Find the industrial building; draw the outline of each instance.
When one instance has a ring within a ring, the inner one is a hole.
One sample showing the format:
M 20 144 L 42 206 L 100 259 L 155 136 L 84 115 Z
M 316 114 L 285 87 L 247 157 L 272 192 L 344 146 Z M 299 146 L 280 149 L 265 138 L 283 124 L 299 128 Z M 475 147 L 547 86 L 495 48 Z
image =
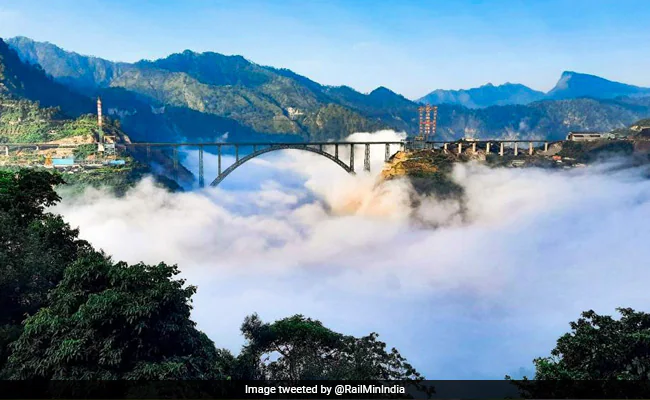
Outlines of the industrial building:
M 567 135 L 566 140 L 569 141 L 589 141 L 609 139 L 613 139 L 614 135 L 610 133 L 602 132 L 582 132 L 579 131 L 575 132 L 571 132 Z

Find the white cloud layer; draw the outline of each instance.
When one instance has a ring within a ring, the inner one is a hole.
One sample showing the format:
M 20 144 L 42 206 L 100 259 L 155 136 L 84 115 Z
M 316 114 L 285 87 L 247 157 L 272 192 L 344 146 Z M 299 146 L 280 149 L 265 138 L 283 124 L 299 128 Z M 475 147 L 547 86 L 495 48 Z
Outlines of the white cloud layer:
M 606 165 L 560 172 L 532 169 L 490 169 L 477 164 L 457 165 L 453 178 L 466 189 L 467 220 L 457 219 L 458 203 L 424 199 L 416 211 L 409 208 L 410 184 L 401 180 L 378 186 L 376 178 L 383 162 L 384 147 L 373 146 L 372 173 L 350 176 L 329 160 L 307 152 L 289 151 L 252 160 L 229 176 L 222 187 L 171 195 L 145 180 L 121 199 L 93 189 L 80 198 L 66 198 L 56 209 L 74 226 L 80 226 L 81 236 L 121 260 L 178 263 L 189 282 L 198 286 L 193 317 L 218 345 L 237 351 L 242 341 L 238 329 L 245 316 L 257 311 L 265 321 L 300 313 L 319 319 L 337 331 L 361 336 L 376 330 L 389 345 L 397 347 L 426 376 L 433 379 L 498 378 L 531 367 L 532 358 L 548 354 L 556 340 L 583 309 L 612 314 L 618 305 L 650 310 L 647 292 L 650 227 L 650 183 L 640 169 L 615 170 Z M 388 131 L 375 134 L 356 134 L 352 139 L 398 139 L 398 135 Z M 413 217 L 446 225 L 434 230 L 415 223 Z M 359 171 L 364 163 L 361 145 L 354 157 Z M 193 167 L 196 155 L 188 154 L 187 165 Z M 208 166 L 206 176 L 217 171 L 214 165 Z

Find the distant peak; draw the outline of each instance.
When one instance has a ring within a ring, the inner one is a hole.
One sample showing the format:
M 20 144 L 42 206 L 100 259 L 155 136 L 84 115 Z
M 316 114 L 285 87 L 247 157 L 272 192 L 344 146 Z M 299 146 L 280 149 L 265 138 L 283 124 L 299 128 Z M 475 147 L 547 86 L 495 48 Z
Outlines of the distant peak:
M 390 93 L 394 93 L 394 92 L 387 88 L 383 86 L 379 86 L 370 93 L 371 94 Z

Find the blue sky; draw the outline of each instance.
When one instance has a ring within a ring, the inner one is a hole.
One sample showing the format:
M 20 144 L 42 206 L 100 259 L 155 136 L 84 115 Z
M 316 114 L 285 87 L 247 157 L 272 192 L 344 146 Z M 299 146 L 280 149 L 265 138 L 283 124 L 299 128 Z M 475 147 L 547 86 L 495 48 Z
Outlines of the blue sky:
M 104 0 L 0 0 L 0 37 L 25 36 L 54 43 L 66 49 L 119 61 L 159 58 L 186 49 L 242 55 L 256 63 L 289 68 L 324 84 L 349 85 L 365 93 L 379 86 L 386 86 L 410 98 L 417 98 L 436 88 L 453 89 L 472 87 L 487 83 L 518 82 L 546 92 L 552 87 L 563 70 L 591 73 L 610 79 L 650 87 L 650 54 L 647 50 L 650 42 L 650 7 L 647 0 L 507 0 L 500 1 L 456 0 L 451 1 L 423 0 L 375 1 L 361 0 L 160 0 L 156 1 Z

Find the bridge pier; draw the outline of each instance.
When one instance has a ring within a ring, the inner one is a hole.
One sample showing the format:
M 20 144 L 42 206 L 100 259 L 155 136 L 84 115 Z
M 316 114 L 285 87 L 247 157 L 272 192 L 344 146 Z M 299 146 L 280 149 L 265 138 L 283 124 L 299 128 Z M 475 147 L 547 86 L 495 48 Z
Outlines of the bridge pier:
M 178 148 L 179 147 L 175 146 L 173 148 L 173 174 L 174 180 L 177 180 L 178 176 L 178 166 L 179 162 L 178 157 Z
M 204 150 L 203 146 L 199 146 L 199 186 L 200 188 L 204 188 L 204 162 L 203 158 L 204 154 Z
M 220 176 L 222 172 L 222 146 L 220 145 L 218 145 L 218 176 Z
M 236 162 L 239 161 L 239 146 L 237 145 L 235 145 L 236 161 Z
M 444 143 L 443 146 L 443 151 L 446 155 L 448 152 L 448 143 Z
M 388 144 L 385 144 L 385 162 L 388 162 L 390 158 L 390 144 L 386 143 Z
M 514 155 L 517 156 L 518 154 L 518 143 L 516 142 L 514 142 Z
M 529 142 L 529 155 L 531 155 L 532 156 L 534 151 L 533 144 L 533 142 Z
M 338 161 L 339 157 L 339 145 L 337 144 L 335 144 L 335 157 Z
M 4 149 L 5 156 L 7 156 L 8 158 L 9 154 L 9 146 L 5 146 Z
M 545 142 L 544 145 L 544 152 L 548 152 L 548 142 Z
M 458 154 L 460 155 L 462 152 L 462 143 L 458 143 Z
M 504 155 L 504 144 L 502 141 L 500 144 L 500 149 L 499 154 L 502 158 Z
M 350 144 L 350 168 L 353 173 L 354 171 L 354 144 Z
M 364 164 L 364 170 L 368 172 L 370 172 L 370 144 L 368 143 L 365 144 Z
M 150 163 L 151 161 L 151 146 L 146 146 L 146 153 L 147 163 Z
M 472 153 L 475 154 L 477 153 L 476 147 L 476 143 L 474 143 L 476 142 L 472 143 Z
M 489 141 L 486 145 L 486 154 L 489 154 L 490 152 L 490 147 L 491 143 Z

